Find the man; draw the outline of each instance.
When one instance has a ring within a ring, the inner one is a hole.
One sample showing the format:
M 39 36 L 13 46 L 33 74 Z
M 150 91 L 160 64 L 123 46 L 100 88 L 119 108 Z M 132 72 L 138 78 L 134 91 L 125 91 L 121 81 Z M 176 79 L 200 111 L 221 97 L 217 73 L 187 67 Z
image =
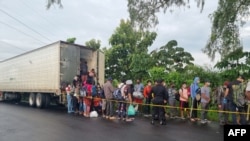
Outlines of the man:
M 69 85 L 65 88 L 67 95 L 67 106 L 69 115 L 71 113 L 73 113 L 73 106 L 71 92 L 71 86 Z
M 118 119 L 122 119 L 125 120 L 126 116 L 126 111 L 125 106 L 126 108 L 126 102 L 124 102 L 125 100 L 125 95 L 124 90 L 126 86 L 126 80 L 122 79 L 120 84 L 118 84 L 118 89 L 120 89 L 121 95 L 123 99 L 121 100 L 119 100 L 118 107 Z
M 113 116 L 113 103 L 112 99 L 113 101 L 113 96 L 114 88 L 112 84 L 112 79 L 110 76 L 107 81 L 104 85 L 103 87 L 106 100 L 107 100 L 106 103 L 106 119 L 110 119 L 112 120 L 116 118 Z
M 149 105 L 151 102 L 150 93 L 152 89 L 152 85 L 151 87 L 152 83 L 152 81 L 150 80 L 148 80 L 147 83 L 146 87 L 145 87 L 143 92 L 144 96 L 146 99 L 145 100 L 145 104 L 147 104 L 145 107 L 145 117 L 148 117 L 150 114 L 150 105 Z
M 208 113 L 207 111 L 209 107 L 209 103 L 211 99 L 210 98 L 210 87 L 209 89 L 210 84 L 209 80 L 205 80 L 205 84 L 204 85 L 201 89 L 201 123 L 203 124 L 207 123 L 207 113 Z
M 198 102 L 196 98 L 197 92 L 198 88 L 199 90 L 199 86 L 200 78 L 199 77 L 195 77 L 193 82 L 190 87 L 190 91 L 192 100 L 191 107 L 191 114 L 190 112 L 191 116 L 191 121 L 196 121 L 198 120 L 197 115 L 197 109 L 199 102 L 199 100 Z
M 162 125 L 166 125 L 166 119 L 165 115 L 164 104 L 166 104 L 168 98 L 168 94 L 165 87 L 162 85 L 163 81 L 163 80 L 161 79 L 157 80 L 157 82 L 156 86 L 153 87 L 151 93 L 151 98 L 153 93 L 154 95 L 154 97 L 152 101 L 153 104 L 157 106 L 153 106 L 152 113 L 152 119 L 151 124 L 154 124 L 155 118 L 155 117 L 159 115 L 160 124 Z M 161 105 L 162 107 L 160 107 Z
M 176 101 L 175 97 L 177 93 L 177 91 L 176 91 L 174 83 L 171 83 L 169 88 L 167 89 L 168 91 L 168 102 L 170 107 L 171 105 L 170 110 L 170 118 L 176 118 L 177 116 L 177 109 L 175 108 L 176 106 Z
M 227 97 L 229 104 L 229 108 L 231 112 L 240 112 L 240 123 L 241 125 L 245 125 L 247 123 L 246 120 L 245 114 L 241 114 L 241 113 L 245 113 L 245 107 L 244 107 L 245 105 L 240 106 L 235 103 L 234 100 L 235 96 L 236 92 L 235 94 L 236 89 L 233 89 L 239 86 L 242 91 L 242 95 L 245 95 L 245 89 L 243 85 L 244 80 L 243 76 L 241 76 L 239 75 L 237 79 L 229 84 L 229 92 L 227 96 Z M 232 120 L 234 125 L 235 125 L 239 124 L 237 122 L 236 114 L 234 113 L 232 113 Z
M 88 66 L 86 61 L 83 62 L 82 60 L 81 65 L 81 78 L 82 82 L 85 81 L 86 81 L 88 73 Z

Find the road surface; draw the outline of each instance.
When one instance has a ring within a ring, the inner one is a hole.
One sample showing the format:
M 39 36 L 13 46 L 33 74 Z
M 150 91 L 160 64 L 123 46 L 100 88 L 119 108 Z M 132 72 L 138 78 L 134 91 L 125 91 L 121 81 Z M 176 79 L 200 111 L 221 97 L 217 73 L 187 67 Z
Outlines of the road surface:
M 138 117 L 132 122 L 127 123 L 127 122 L 116 120 L 107 120 L 100 117 L 96 118 L 87 118 L 80 116 L 66 114 L 66 108 L 52 107 L 48 109 L 39 109 L 30 107 L 25 102 L 18 105 L 11 103 L 0 102 L 0 141 L 223 141 L 223 128 L 216 123 L 212 122 L 206 125 L 203 125 L 199 123 L 192 123 L 189 121 L 184 121 L 180 119 L 167 119 L 167 125 L 163 126 L 157 123 L 154 125 L 150 125 L 150 119 L 142 117 Z

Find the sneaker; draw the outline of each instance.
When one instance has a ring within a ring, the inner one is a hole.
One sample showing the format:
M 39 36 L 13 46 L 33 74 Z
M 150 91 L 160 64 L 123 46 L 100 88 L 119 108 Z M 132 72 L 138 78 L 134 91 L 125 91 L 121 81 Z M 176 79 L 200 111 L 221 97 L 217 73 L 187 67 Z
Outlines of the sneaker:
M 182 120 L 185 120 L 185 117 L 181 117 Z
M 107 119 L 109 119 L 109 116 L 104 117 Z
M 111 120 L 117 119 L 113 116 L 108 118 L 110 119 Z
M 151 115 L 145 114 L 144 117 L 149 117 Z
M 193 122 L 197 121 L 193 118 L 189 119 Z
M 130 118 L 126 119 L 126 122 L 129 122 L 134 121 Z
M 205 120 L 201 120 L 201 124 L 206 124 L 207 122 Z

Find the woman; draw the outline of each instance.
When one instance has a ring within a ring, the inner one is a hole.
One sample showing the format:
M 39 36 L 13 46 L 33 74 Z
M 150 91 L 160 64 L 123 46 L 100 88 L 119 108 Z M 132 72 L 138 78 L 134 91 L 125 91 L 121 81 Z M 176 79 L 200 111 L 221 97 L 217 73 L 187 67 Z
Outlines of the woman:
M 87 90 L 86 97 L 83 98 L 85 107 L 83 108 L 85 108 L 84 111 L 84 115 L 85 117 L 89 117 L 91 104 L 92 100 L 92 96 L 91 91 L 92 85 L 88 83 L 85 81 L 84 86 L 85 86 Z
M 183 82 L 182 85 L 181 89 L 179 90 L 180 98 L 180 105 L 181 119 L 185 120 L 183 119 L 185 119 L 184 113 L 184 111 L 187 117 L 188 119 L 189 117 L 189 111 L 188 109 L 189 105 L 188 100 L 188 91 L 187 87 L 186 82 Z
M 127 80 L 126 83 L 126 87 L 124 89 L 125 97 L 126 101 L 123 106 L 123 109 L 125 113 L 127 113 L 127 109 L 129 105 L 132 104 L 133 100 L 133 99 L 132 95 L 134 90 L 133 91 L 134 87 L 133 89 L 133 84 L 132 80 Z M 126 120 L 128 122 L 132 121 L 135 119 L 132 117 L 127 115 Z M 126 104 L 127 103 L 128 103 L 130 104 Z

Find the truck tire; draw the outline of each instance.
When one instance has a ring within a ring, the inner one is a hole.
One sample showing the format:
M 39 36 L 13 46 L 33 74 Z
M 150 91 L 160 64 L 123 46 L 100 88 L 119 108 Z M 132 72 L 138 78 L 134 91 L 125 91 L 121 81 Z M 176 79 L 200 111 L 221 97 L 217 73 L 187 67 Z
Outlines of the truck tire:
M 45 94 L 38 93 L 36 96 L 36 107 L 39 108 L 43 108 L 45 104 Z
M 30 93 L 29 96 L 29 104 L 32 108 L 33 107 L 36 105 L 36 94 L 34 93 Z
M 44 108 L 48 108 L 50 105 L 50 98 L 51 100 L 50 94 L 46 94 L 45 97 L 45 103 Z

